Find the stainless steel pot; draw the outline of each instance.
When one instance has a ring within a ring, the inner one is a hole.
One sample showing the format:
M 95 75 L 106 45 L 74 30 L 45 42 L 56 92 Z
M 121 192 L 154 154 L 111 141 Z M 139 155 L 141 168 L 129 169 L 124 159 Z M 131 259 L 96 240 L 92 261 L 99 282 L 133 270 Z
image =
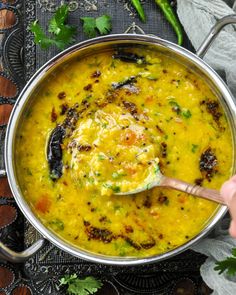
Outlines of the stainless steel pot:
M 225 25 L 229 24 L 236 23 L 236 15 L 230 15 L 218 21 L 195 54 L 179 46 L 167 41 L 153 36 L 134 34 L 126 34 L 110 35 L 93 39 L 74 45 L 53 58 L 40 69 L 36 73 L 27 84 L 21 93 L 16 103 L 11 115 L 6 134 L 5 145 L 5 157 L 6 171 L 1 169 L 0 174 L 1 178 L 7 176 L 14 197 L 19 207 L 25 216 L 34 227 L 44 236 L 28 249 L 20 253 L 13 252 L 0 242 L 0 257 L 9 261 L 16 262 L 21 262 L 27 259 L 36 253 L 44 244 L 46 239 L 58 247 L 74 256 L 87 260 L 95 262 L 116 265 L 133 265 L 156 262 L 169 258 L 185 250 L 198 241 L 210 231 L 223 216 L 228 209 L 222 205 L 214 216 L 200 233 L 191 240 L 179 247 L 163 254 L 145 258 L 137 258 L 113 257 L 95 254 L 75 247 L 61 239 L 44 226 L 34 214 L 25 200 L 18 184 L 15 169 L 15 163 L 14 154 L 16 134 L 25 110 L 32 101 L 32 95 L 43 81 L 49 77 L 59 66 L 67 62 L 76 56 L 90 53 L 94 54 L 98 51 L 123 46 L 147 46 L 156 49 L 174 57 L 199 74 L 204 79 L 217 95 L 228 117 L 234 142 L 234 149 L 236 149 L 236 106 L 232 95 L 226 85 L 214 70 L 201 59 L 205 54 L 213 41 L 217 35 Z

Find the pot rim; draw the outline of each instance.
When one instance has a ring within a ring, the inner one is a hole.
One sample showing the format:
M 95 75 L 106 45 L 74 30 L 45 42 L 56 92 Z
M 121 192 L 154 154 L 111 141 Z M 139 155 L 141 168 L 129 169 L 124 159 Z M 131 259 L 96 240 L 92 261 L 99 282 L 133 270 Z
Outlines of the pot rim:
M 47 72 L 71 54 L 84 48 L 88 48 L 92 45 L 103 44 L 110 42 L 122 42 L 128 44 L 131 40 L 132 44 L 136 42 L 141 44 L 161 46 L 186 59 L 197 66 L 201 71 L 207 74 L 220 91 L 228 107 L 231 117 L 230 125 L 236 126 L 236 107 L 233 100 L 233 97 L 225 83 L 221 78 L 209 65 L 196 55 L 188 50 L 177 45 L 169 41 L 154 36 L 135 34 L 114 34 L 95 38 L 78 43 L 61 52 L 44 64 L 32 77 L 21 92 L 12 111 L 7 128 L 5 140 L 5 151 L 4 155 L 7 175 L 10 187 L 17 204 L 27 219 L 39 233 L 57 247 L 76 257 L 89 261 L 99 263 L 111 265 L 135 265 L 152 263 L 164 260 L 182 252 L 189 248 L 207 234 L 227 212 L 227 207 L 222 205 L 204 228 L 193 238 L 184 244 L 176 248 L 162 254 L 142 258 L 130 257 L 116 257 L 101 255 L 78 248 L 68 243 L 45 227 L 32 211 L 21 193 L 17 183 L 13 165 L 14 152 L 13 150 L 15 137 L 15 133 L 18 121 L 21 116 L 21 110 L 26 103 L 28 98 L 35 87 L 44 77 Z M 232 134 L 234 139 L 236 134 Z

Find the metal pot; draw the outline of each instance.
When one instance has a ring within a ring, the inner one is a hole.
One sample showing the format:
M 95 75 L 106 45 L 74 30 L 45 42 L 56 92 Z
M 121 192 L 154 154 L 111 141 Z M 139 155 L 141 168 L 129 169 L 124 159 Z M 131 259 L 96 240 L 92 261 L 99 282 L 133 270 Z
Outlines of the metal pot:
M 165 40 L 152 36 L 136 34 L 126 34 L 110 35 L 93 39 L 74 45 L 53 58 L 40 69 L 36 73 L 27 84 L 21 93 L 16 103 L 11 115 L 6 134 L 5 145 L 5 157 L 6 171 L 1 169 L 0 174 L 1 177 L 7 176 L 14 197 L 19 207 L 25 216 L 34 227 L 41 233 L 43 237 L 26 250 L 20 253 L 15 253 L 5 246 L 0 241 L 0 258 L 15 262 L 21 262 L 27 259 L 36 253 L 45 244 L 45 239 L 48 240 L 59 248 L 77 257 L 87 260 L 95 262 L 116 265 L 133 265 L 156 262 L 169 258 L 185 250 L 195 243 L 212 230 L 218 221 L 223 217 L 227 210 L 226 206 L 221 206 L 213 217 L 199 234 L 183 245 L 163 254 L 150 257 L 142 258 L 109 257 L 109 256 L 95 254 L 75 247 L 60 238 L 45 227 L 34 214 L 25 200 L 18 184 L 15 169 L 14 148 L 15 150 L 15 140 L 18 128 L 21 122 L 24 112 L 32 101 L 32 95 L 43 81 L 60 65 L 67 62 L 76 56 L 83 56 L 83 54 L 92 53 L 109 48 L 114 48 L 122 46 L 146 46 L 157 49 L 175 58 L 199 74 L 213 90 L 217 95 L 228 118 L 231 129 L 234 142 L 234 150 L 236 147 L 236 106 L 234 102 L 233 97 L 226 85 L 214 70 L 201 59 L 206 53 L 212 42 L 224 26 L 228 24 L 236 23 L 236 15 L 232 15 L 223 18 L 218 21 L 195 54 L 179 46 Z

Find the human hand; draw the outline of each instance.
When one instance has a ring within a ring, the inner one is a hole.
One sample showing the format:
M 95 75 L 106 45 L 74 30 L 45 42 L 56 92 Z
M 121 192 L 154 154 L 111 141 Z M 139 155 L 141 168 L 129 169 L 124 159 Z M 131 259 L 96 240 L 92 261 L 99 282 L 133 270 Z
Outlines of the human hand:
M 224 183 L 221 188 L 221 194 L 225 201 L 228 207 L 232 218 L 229 231 L 231 236 L 235 238 L 236 238 L 236 175 L 234 175 L 234 176 Z

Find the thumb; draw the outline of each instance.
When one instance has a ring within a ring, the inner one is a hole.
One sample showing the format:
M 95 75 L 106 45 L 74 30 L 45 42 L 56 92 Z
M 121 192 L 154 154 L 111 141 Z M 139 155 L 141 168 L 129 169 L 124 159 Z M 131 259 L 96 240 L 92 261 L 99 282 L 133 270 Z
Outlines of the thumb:
M 236 222 L 233 220 L 232 220 L 230 225 L 229 232 L 232 237 L 236 238 Z
M 225 201 L 227 205 L 230 205 L 230 203 L 234 195 L 236 195 L 236 175 L 229 180 L 224 183 L 221 188 L 220 192 Z
M 235 176 L 230 179 L 230 180 L 225 182 L 222 187 L 221 190 L 221 194 L 229 208 L 229 209 L 232 219 L 230 227 L 230 232 L 231 236 L 236 238 L 236 176 Z

